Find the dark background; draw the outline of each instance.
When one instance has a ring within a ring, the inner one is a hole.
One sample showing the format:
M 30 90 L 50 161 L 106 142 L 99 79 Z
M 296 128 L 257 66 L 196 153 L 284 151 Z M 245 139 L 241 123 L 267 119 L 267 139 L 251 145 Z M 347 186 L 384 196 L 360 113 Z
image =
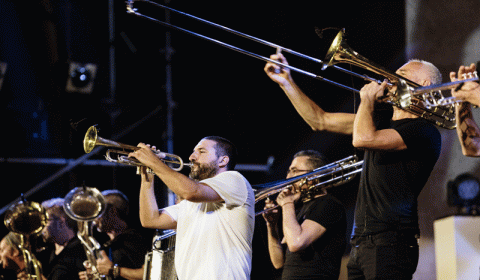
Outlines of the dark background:
M 321 151 L 332 161 L 357 153 L 351 145 L 351 137 L 322 132 L 313 132 L 299 116 L 279 87 L 267 77 L 263 70 L 265 62 L 196 37 L 126 13 L 124 1 L 114 1 L 113 39 L 109 40 L 109 2 L 101 0 L 20 1 L 0 0 L 0 60 L 8 64 L 0 90 L 3 126 L 0 169 L 2 173 L 4 191 L 0 203 L 4 207 L 19 197 L 21 193 L 30 193 L 26 199 L 39 202 L 52 197 L 64 197 L 71 189 L 84 183 L 100 190 L 115 188 L 125 192 L 131 200 L 133 221 L 138 225 L 138 192 L 140 179 L 134 168 L 79 165 L 65 173 L 64 165 L 47 164 L 45 160 L 53 158 L 76 159 L 84 155 L 82 141 L 88 126 L 98 125 L 101 137 L 132 145 L 142 142 L 152 144 L 165 151 L 169 150 L 187 160 L 193 148 L 203 136 L 220 135 L 232 140 L 237 146 L 240 154 L 239 163 L 253 165 L 265 165 L 269 159 L 274 159 L 269 172 L 246 170 L 241 171 L 254 186 L 283 179 L 293 154 L 299 150 L 308 148 Z M 316 34 L 315 28 L 345 28 L 349 45 L 364 57 L 393 71 L 405 62 L 405 5 L 403 1 L 355 1 L 350 3 L 319 1 L 258 1 L 254 2 L 212 1 L 171 1 L 167 4 L 175 9 L 322 60 L 337 30 L 328 29 L 322 39 Z M 359 100 L 359 95 L 298 73 L 293 73 L 294 79 L 304 91 L 327 111 L 354 112 Z M 276 52 L 274 48 L 250 41 L 171 12 L 170 23 L 266 57 Z M 97 71 L 90 94 L 66 91 L 69 66 L 71 62 L 96 64 Z M 334 69 L 321 70 L 321 64 L 285 53 L 290 65 L 358 89 L 365 83 Z M 263 219 L 259 217 L 256 223 L 252 279 L 267 269 L 273 271 L 267 258 Z M 347 207 L 351 227 L 357 180 L 331 190 Z M 136 2 L 139 12 L 164 21 L 166 12 L 162 9 Z M 115 76 L 109 75 L 110 49 L 114 49 Z M 163 201 L 167 193 L 159 181 L 158 198 Z M 167 37 L 172 41 L 167 60 L 165 46 Z M 170 85 L 173 101 L 168 103 L 166 95 Z M 88 159 L 103 159 L 104 150 Z M 368 73 L 363 69 L 352 68 L 355 72 Z M 35 163 L 25 163 L 25 159 L 35 159 Z M 171 135 L 166 131 L 170 124 L 173 129 Z M 166 70 L 166 65 L 171 65 L 171 72 Z M 338 66 L 350 69 L 348 64 Z

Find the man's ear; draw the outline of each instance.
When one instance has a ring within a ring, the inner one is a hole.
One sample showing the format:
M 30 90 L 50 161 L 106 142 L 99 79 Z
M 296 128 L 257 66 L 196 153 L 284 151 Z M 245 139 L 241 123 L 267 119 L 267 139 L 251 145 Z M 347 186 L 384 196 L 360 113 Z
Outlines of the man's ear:
M 432 84 L 431 81 L 426 80 L 422 80 L 421 86 L 425 87 L 426 86 L 430 86 Z
M 218 162 L 219 167 L 223 168 L 227 166 L 229 162 L 229 157 L 227 156 L 221 156 L 219 160 L 219 164 Z

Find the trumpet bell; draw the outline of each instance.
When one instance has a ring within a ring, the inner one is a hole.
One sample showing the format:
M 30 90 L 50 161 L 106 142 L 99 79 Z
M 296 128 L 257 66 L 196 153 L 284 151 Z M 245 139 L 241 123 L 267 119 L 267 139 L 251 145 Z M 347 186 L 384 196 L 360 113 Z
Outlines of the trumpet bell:
M 7 228 L 11 231 L 25 236 L 34 235 L 40 233 L 46 225 L 47 221 L 47 216 L 46 211 L 38 202 L 21 201 L 8 209 L 5 214 L 4 223 Z
M 138 147 L 117 142 L 107 139 L 98 136 L 98 132 L 95 126 L 91 126 L 87 131 L 84 138 L 83 143 L 84 149 L 86 153 L 90 153 L 97 146 L 113 147 L 117 149 L 111 149 L 107 150 L 106 155 L 106 159 L 111 162 L 129 165 L 139 167 L 144 165 L 137 160 L 132 158 L 127 157 L 130 152 L 135 151 L 139 149 Z M 182 170 L 184 166 L 190 167 L 193 166 L 189 163 L 184 163 L 182 159 L 178 156 L 173 154 L 165 153 L 158 152 L 154 151 L 158 155 L 162 154 L 163 156 L 162 161 L 170 166 L 173 170 L 178 171 Z
M 97 140 L 98 135 L 97 130 L 95 126 L 91 126 L 87 131 L 83 141 L 84 151 L 87 153 L 89 153 L 95 148 Z
M 91 221 L 101 216 L 105 212 L 106 206 L 105 199 L 101 193 L 98 189 L 89 187 L 77 187 L 72 190 L 65 196 L 64 203 L 64 208 L 66 213 L 73 219 L 77 221 Z

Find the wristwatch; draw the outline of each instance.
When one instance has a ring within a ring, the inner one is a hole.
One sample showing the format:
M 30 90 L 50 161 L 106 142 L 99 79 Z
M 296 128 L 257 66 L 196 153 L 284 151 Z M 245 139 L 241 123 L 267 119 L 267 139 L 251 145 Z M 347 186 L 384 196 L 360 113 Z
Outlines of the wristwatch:
M 118 278 L 120 275 L 120 268 L 118 264 L 114 264 L 113 269 L 113 278 Z

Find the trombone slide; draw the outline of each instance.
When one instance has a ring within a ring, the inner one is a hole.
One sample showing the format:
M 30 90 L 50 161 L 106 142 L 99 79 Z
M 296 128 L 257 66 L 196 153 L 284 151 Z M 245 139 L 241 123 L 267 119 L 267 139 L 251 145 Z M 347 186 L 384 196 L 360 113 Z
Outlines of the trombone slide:
M 255 206 L 261 208 L 267 198 L 274 198 L 282 191 L 291 187 L 294 183 L 299 182 L 303 185 L 308 185 L 309 187 L 301 190 L 301 199 L 305 202 L 315 198 L 316 195 L 326 189 L 344 184 L 352 180 L 356 175 L 362 171 L 363 160 L 359 162 L 356 156 L 350 156 L 343 159 L 326 165 L 316 169 L 314 171 L 288 179 L 256 186 L 255 191 Z M 277 208 L 276 206 L 275 208 L 263 209 L 255 212 L 255 216 L 259 215 Z

